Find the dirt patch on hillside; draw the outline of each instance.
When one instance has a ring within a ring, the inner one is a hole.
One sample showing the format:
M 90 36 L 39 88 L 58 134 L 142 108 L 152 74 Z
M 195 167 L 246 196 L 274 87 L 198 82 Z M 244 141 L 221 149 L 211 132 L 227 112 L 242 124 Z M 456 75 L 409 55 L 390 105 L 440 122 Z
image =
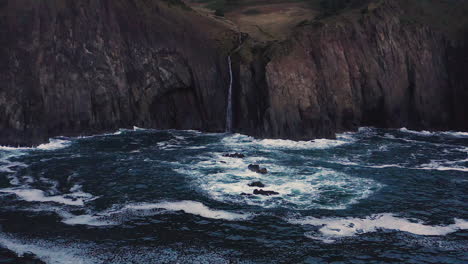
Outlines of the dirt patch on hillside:
M 312 19 L 319 13 L 311 9 L 305 4 L 299 3 L 284 3 L 282 4 L 277 4 L 259 5 L 244 7 L 228 13 L 227 12 L 226 17 L 238 25 L 241 31 L 246 32 L 255 38 L 261 41 L 274 40 L 282 40 L 287 38 L 295 26 L 302 21 Z
M 305 20 L 311 20 L 320 13 L 309 5 L 311 4 L 297 2 L 275 3 L 266 3 L 263 1 L 252 1 L 247 5 L 241 5 L 226 12 L 223 17 L 215 16 L 214 11 L 207 8 L 203 4 L 192 2 L 186 2 L 195 10 L 204 15 L 225 23 L 236 28 L 242 32 L 248 33 L 251 37 L 259 41 L 284 40 L 289 36 L 295 26 Z

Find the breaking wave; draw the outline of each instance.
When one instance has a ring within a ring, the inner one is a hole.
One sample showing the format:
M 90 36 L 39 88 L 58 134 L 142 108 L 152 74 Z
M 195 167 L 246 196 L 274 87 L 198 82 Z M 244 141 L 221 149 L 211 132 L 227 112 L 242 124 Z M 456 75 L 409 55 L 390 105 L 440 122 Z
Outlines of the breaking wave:
M 49 143 L 45 143 L 40 145 L 36 147 L 18 147 L 4 146 L 0 146 L 0 150 L 10 151 L 41 150 L 47 150 L 49 151 L 61 149 L 67 147 L 71 144 L 70 140 L 59 139 L 51 138 L 53 139 L 49 139 Z
M 223 210 L 213 209 L 199 202 L 186 200 L 184 201 L 164 201 L 156 203 L 137 203 L 120 206 L 115 205 L 111 209 L 97 213 L 80 215 L 75 215 L 63 210 L 51 209 L 63 218 L 62 222 L 69 225 L 107 226 L 116 225 L 129 221 L 133 218 L 139 216 L 150 216 L 178 212 L 182 212 L 188 214 L 200 216 L 205 218 L 232 221 L 239 221 L 251 219 L 254 215 L 250 213 L 241 213 Z
M 222 210 L 218 210 L 212 209 L 199 202 L 191 201 L 177 201 L 173 202 L 147 203 L 127 205 L 122 210 L 136 210 L 134 211 L 144 210 L 144 211 L 156 209 L 161 209 L 169 211 L 183 211 L 184 213 L 202 216 L 202 217 L 214 219 L 235 220 L 244 220 L 248 219 L 253 216 L 249 214 L 239 213 L 230 212 Z
M 49 264 L 106 264 L 110 263 L 117 264 L 142 263 L 232 263 L 232 257 L 230 257 L 233 251 L 212 250 L 206 249 L 199 245 L 190 245 L 185 248 L 153 246 L 146 246 L 140 245 L 120 247 L 116 245 L 108 245 L 104 247 L 100 247 L 98 243 L 87 243 L 74 240 L 62 239 L 59 241 L 40 239 L 20 238 L 5 234 L 0 234 L 0 246 L 7 248 L 20 256 L 32 253 L 41 260 Z M 250 263 L 252 262 L 234 261 L 236 263 Z
M 420 131 L 410 130 L 404 127 L 402 128 L 400 128 L 399 131 L 402 132 L 416 135 L 421 136 L 438 136 L 442 135 L 445 136 L 461 138 L 464 137 L 468 137 L 468 132 L 447 131 L 426 131 L 424 130 Z
M 274 149 L 296 149 L 300 150 L 309 149 L 323 149 L 335 147 L 355 142 L 355 138 L 353 137 L 354 133 L 344 133 L 342 134 L 338 134 L 336 139 L 316 139 L 308 141 L 298 141 L 279 139 L 256 139 L 252 137 L 240 134 L 234 134 L 223 138 L 222 141 L 223 144 L 228 147 L 241 147 L 243 148 L 255 146 L 258 147 Z
M 87 202 L 96 198 L 92 195 L 81 191 L 72 192 L 67 194 L 59 195 L 47 195 L 44 191 L 36 189 L 26 189 L 24 187 L 20 188 L 10 188 L 0 189 L 0 193 L 6 193 L 15 195 L 19 198 L 25 201 L 32 202 L 50 202 L 74 206 L 84 206 L 86 202 Z
M 381 188 L 381 184 L 369 179 L 352 177 L 346 174 L 329 169 L 304 165 L 298 167 L 280 166 L 276 161 L 260 157 L 250 157 L 242 159 L 230 158 L 218 154 L 213 157 L 205 159 L 194 165 L 174 164 L 175 171 L 192 177 L 194 183 L 202 193 L 206 193 L 211 198 L 221 202 L 238 203 L 270 208 L 281 207 L 305 210 L 314 208 L 331 209 L 345 209 L 349 205 L 366 198 L 371 194 Z M 262 189 L 276 191 L 279 195 L 268 196 L 246 195 L 244 194 L 252 194 L 254 190 L 260 188 L 249 186 L 249 183 L 260 181 L 266 186 Z M 269 174 L 260 174 L 251 171 L 247 168 L 249 163 L 259 163 L 268 168 Z M 213 174 L 209 171 L 218 171 Z
M 305 235 L 311 238 L 322 240 L 326 242 L 332 242 L 341 237 L 349 237 L 365 233 L 376 232 L 383 229 L 401 231 L 411 233 L 416 235 L 431 236 L 441 236 L 461 230 L 465 230 L 468 229 L 468 221 L 460 219 L 455 219 L 453 224 L 442 226 L 444 225 L 426 225 L 420 221 L 398 217 L 389 213 L 385 213 L 383 214 L 378 214 L 362 218 L 323 218 L 307 217 L 299 219 L 286 219 L 290 223 L 295 224 L 316 226 L 320 227 L 318 233 L 310 232 Z

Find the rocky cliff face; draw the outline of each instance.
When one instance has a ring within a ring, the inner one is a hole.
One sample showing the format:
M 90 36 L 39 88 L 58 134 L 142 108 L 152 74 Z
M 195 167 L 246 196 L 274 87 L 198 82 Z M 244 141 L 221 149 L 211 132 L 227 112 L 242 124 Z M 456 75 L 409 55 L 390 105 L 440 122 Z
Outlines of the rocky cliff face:
M 238 76 L 237 128 L 242 132 L 269 137 L 303 139 L 318 137 L 333 137 L 336 132 L 355 129 L 359 126 L 400 127 L 404 126 L 419 129 L 468 130 L 468 112 L 466 107 L 468 83 L 466 78 L 467 46 L 460 42 L 450 42 L 444 35 L 420 24 L 409 24 L 404 21 L 405 13 L 397 1 L 385 1 L 377 8 L 327 20 L 303 26 L 299 29 L 294 38 L 263 51 L 262 59 L 241 57 Z
M 228 77 L 226 57 L 214 38 L 224 34 L 231 34 L 223 27 L 188 10 L 159 1 L 121 0 L 48 0 L 44 1 L 28 0 L 0 0 L 0 145 L 33 145 L 46 141 L 50 136 L 96 133 L 134 125 L 143 127 L 210 130 L 219 132 L 225 128 L 225 105 Z
M 132 0 L 0 0 L 0 145 L 35 145 L 53 136 L 97 133 L 131 126 L 224 131 L 227 93 L 229 78 L 226 52 L 235 48 L 237 35 L 224 26 L 184 8 L 169 5 L 178 1 Z M 317 137 L 334 137 L 335 133 L 367 125 L 383 127 L 407 127 L 419 129 L 441 129 L 468 130 L 468 74 L 468 46 L 462 41 L 454 41 L 426 26 L 404 22 L 405 12 L 397 1 L 387 0 L 378 7 L 340 17 L 334 17 L 299 27 L 293 38 L 281 43 L 259 45 L 247 39 L 241 50 L 233 55 L 235 131 L 262 137 L 309 139 Z

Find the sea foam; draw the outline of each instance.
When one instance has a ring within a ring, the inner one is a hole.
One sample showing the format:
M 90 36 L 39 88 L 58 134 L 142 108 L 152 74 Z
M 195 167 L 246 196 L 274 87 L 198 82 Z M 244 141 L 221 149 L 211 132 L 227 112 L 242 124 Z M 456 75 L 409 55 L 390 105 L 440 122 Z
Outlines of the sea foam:
M 36 147 L 18 147 L 4 146 L 0 146 L 0 150 L 10 151 L 41 150 L 56 150 L 61 149 L 67 147 L 71 144 L 71 140 L 57 139 L 53 138 L 48 140 L 50 141 L 47 143 L 42 144 Z
M 411 130 L 404 127 L 399 129 L 400 132 L 408 133 L 417 135 L 422 136 L 438 136 L 442 135 L 445 136 L 461 138 L 464 137 L 468 137 L 468 132 L 448 131 L 424 131 L 426 130 L 419 131 Z
M 14 252 L 20 256 L 22 256 L 27 253 L 32 253 L 38 257 L 41 260 L 49 264 L 89 264 L 98 263 L 93 260 L 87 257 L 83 257 L 83 253 L 85 253 L 78 250 L 72 246 L 59 246 L 40 240 L 26 240 L 13 238 L 9 236 L 1 234 L 0 237 L 0 245 Z
M 316 208 L 329 209 L 345 209 L 349 205 L 367 197 L 383 186 L 377 182 L 370 179 L 355 177 L 329 169 L 304 165 L 299 167 L 280 165 L 275 160 L 252 156 L 241 159 L 223 157 L 218 154 L 204 158 L 196 164 L 185 165 L 180 163 L 174 164 L 174 171 L 190 176 L 199 191 L 207 195 L 212 199 L 222 202 L 253 205 L 268 208 L 275 208 L 280 207 L 304 210 Z M 251 195 L 256 188 L 248 185 L 255 181 L 260 181 L 266 186 L 262 189 L 278 192 L 278 195 L 267 196 Z M 248 165 L 256 163 L 268 168 L 269 173 L 265 175 L 248 170 Z M 333 194 L 335 192 L 342 194 L 337 196 Z
M 212 251 L 188 243 L 188 247 L 180 248 L 161 247 L 150 245 L 145 246 L 140 244 L 134 246 L 128 245 L 123 247 L 119 245 L 107 245 L 103 246 L 98 243 L 88 243 L 66 238 L 62 238 L 58 241 L 53 239 L 27 239 L 14 237 L 10 235 L 0 233 L 0 246 L 7 248 L 12 251 L 21 256 L 27 253 L 32 253 L 45 262 L 49 264 L 106 264 L 110 263 L 115 264 L 142 263 L 230 263 L 232 251 Z
M 245 220 L 251 218 L 252 216 L 251 214 L 230 212 L 222 210 L 218 210 L 212 209 L 199 202 L 193 201 L 172 201 L 174 202 L 164 201 L 166 202 L 154 203 L 149 203 L 133 204 L 127 205 L 122 209 L 127 210 L 145 210 L 162 209 L 170 211 L 182 211 L 189 214 L 198 215 L 207 218 L 215 219 L 234 220 Z
M 62 217 L 62 222 L 68 225 L 78 225 L 97 226 L 95 227 L 117 225 L 130 220 L 134 217 L 149 216 L 178 212 L 179 211 L 189 214 L 196 215 L 206 218 L 213 219 L 219 219 L 231 221 L 239 221 L 251 219 L 255 215 L 248 213 L 240 213 L 214 209 L 210 208 L 202 203 L 194 201 L 184 200 L 186 201 L 165 201 L 154 203 L 135 203 L 122 206 L 115 205 L 110 209 L 100 212 L 92 214 L 75 215 L 61 209 L 49 209 Z
M 221 142 L 228 147 L 242 147 L 242 148 L 254 146 L 269 149 L 295 149 L 299 150 L 314 149 L 323 149 L 335 147 L 355 142 L 354 133 L 344 133 L 342 134 L 337 134 L 335 139 L 316 139 L 308 141 L 299 141 L 280 139 L 256 139 L 252 137 L 240 134 L 234 134 L 223 138 Z
M 21 199 L 25 201 L 32 202 L 52 202 L 66 205 L 77 206 L 84 206 L 85 202 L 86 202 L 91 200 L 95 198 L 90 194 L 82 192 L 81 191 L 62 195 L 47 196 L 44 191 L 36 189 L 14 188 L 6 188 L 4 189 L 0 189 L 0 193 L 5 193 L 14 194 Z
M 114 221 L 107 219 L 106 219 L 105 215 L 104 217 L 99 215 L 74 215 L 67 212 L 61 211 L 63 212 L 56 212 L 63 218 L 62 222 L 68 225 L 76 225 L 99 226 L 108 226 L 115 225 L 118 224 Z
M 349 237 L 365 233 L 376 232 L 382 229 L 401 231 L 411 233 L 416 235 L 431 236 L 441 236 L 461 230 L 465 230 L 468 229 L 468 221 L 460 219 L 455 219 L 453 224 L 447 225 L 426 225 L 420 221 L 398 217 L 393 214 L 388 213 L 371 215 L 365 218 L 322 218 L 308 217 L 297 219 L 285 219 L 290 223 L 294 224 L 318 226 L 320 235 L 316 236 L 307 232 L 307 236 L 311 238 L 327 241 L 333 241 L 338 238 L 343 237 Z
M 457 171 L 468 172 L 468 167 L 462 165 L 460 164 L 466 163 L 468 162 L 468 158 L 463 160 L 454 161 L 438 160 L 433 160 L 427 164 L 423 164 L 415 169 L 429 170 L 448 171 Z

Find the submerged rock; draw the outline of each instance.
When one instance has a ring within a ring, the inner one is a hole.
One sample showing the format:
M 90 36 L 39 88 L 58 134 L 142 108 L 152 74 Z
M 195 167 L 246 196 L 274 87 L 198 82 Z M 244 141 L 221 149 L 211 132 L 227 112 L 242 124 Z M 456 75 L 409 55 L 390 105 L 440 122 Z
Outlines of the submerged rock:
M 232 153 L 224 154 L 223 157 L 239 158 L 243 158 L 246 156 L 243 154 L 239 153 L 235 152 L 237 153 Z
M 258 181 L 254 181 L 256 182 L 253 182 L 249 184 L 248 185 L 248 186 L 253 187 L 265 187 L 265 186 L 262 182 Z
M 249 170 L 262 174 L 267 174 L 268 172 L 266 168 L 262 168 L 258 165 L 250 164 L 248 167 Z
M 274 195 L 278 195 L 279 193 L 274 191 L 259 189 L 255 189 L 253 193 L 253 194 L 258 195 L 263 195 L 267 196 Z

